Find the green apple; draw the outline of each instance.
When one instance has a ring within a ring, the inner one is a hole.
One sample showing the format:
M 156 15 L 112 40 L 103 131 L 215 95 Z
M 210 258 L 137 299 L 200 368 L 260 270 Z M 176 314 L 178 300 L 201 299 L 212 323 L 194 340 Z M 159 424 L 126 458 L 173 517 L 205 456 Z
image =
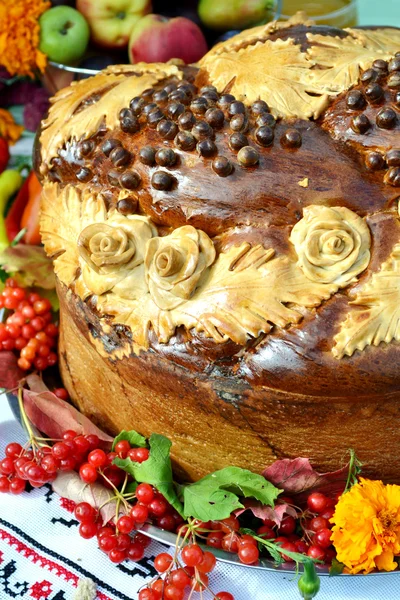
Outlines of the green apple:
M 91 34 L 91 38 L 94 43 L 104 48 L 122 48 L 128 45 L 131 32 L 134 26 L 139 19 L 150 12 L 151 8 L 151 0 L 77 0 L 77 8 L 87 20 L 90 26 Z
M 88 24 L 85 19 L 78 11 L 71 7 L 65 6 L 56 6 L 44 12 L 39 19 L 40 31 L 40 43 L 39 47 L 42 52 L 47 55 L 50 60 L 60 63 L 71 64 L 79 60 L 85 54 L 90 36 L 90 32 Z
M 200 0 L 198 8 L 199 15 L 203 23 L 208 27 L 215 29 L 223 30 L 244 29 L 249 27 L 267 22 L 273 18 L 275 9 L 276 1 L 274 0 Z

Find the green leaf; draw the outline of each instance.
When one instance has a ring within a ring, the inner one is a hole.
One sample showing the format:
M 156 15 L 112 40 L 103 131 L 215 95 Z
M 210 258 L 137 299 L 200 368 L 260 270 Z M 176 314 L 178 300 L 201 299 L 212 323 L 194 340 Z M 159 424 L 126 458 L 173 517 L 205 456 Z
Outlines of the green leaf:
M 114 459 L 114 463 L 120 468 L 127 472 L 139 483 L 148 483 L 154 486 L 177 511 L 183 516 L 183 507 L 178 497 L 174 486 L 170 456 L 171 441 L 167 438 L 159 434 L 152 434 L 149 440 L 150 450 L 150 455 L 148 459 L 141 463 L 136 463 L 129 459 Z
M 134 481 L 127 484 L 124 491 L 124 495 L 129 494 L 134 494 L 138 486 L 138 483 Z
M 338 559 L 334 558 L 329 569 L 329 576 L 333 576 L 340 575 L 343 571 L 345 567 L 345 565 L 337 560 Z
M 114 451 L 116 443 L 120 441 L 127 440 L 132 447 L 138 447 L 147 448 L 148 446 L 146 439 L 140 434 L 133 430 L 128 431 L 124 430 L 114 439 L 112 450 Z
M 238 467 L 228 467 L 215 472 L 192 484 L 185 487 L 183 492 L 184 504 L 184 512 L 186 517 L 193 517 L 204 521 L 226 519 L 234 510 L 244 507 L 238 497 L 254 498 L 266 505 L 273 506 L 280 491 L 262 476 Z

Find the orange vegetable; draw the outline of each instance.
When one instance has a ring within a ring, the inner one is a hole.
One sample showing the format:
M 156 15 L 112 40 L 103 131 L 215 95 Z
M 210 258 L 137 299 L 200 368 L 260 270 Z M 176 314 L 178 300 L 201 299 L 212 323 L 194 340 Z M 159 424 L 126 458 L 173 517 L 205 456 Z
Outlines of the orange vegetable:
M 28 191 L 28 200 L 21 219 L 20 229 L 26 228 L 27 231 L 23 239 L 24 242 L 31 245 L 37 245 L 41 243 L 41 239 L 39 229 L 39 216 L 42 187 L 35 173 L 31 172 L 29 176 Z

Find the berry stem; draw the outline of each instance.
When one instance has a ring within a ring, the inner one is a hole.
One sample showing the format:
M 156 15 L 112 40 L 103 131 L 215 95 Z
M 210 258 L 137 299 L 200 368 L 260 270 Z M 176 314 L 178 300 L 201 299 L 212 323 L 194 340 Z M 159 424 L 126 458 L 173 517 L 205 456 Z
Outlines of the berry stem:
M 18 403 L 23 424 L 28 434 L 29 438 L 29 443 L 32 447 L 34 454 L 38 448 L 49 445 L 47 444 L 43 444 L 38 441 L 47 439 L 45 438 L 36 438 L 32 429 L 31 424 L 28 417 L 27 417 L 23 402 L 23 388 L 19 386 L 18 391 Z

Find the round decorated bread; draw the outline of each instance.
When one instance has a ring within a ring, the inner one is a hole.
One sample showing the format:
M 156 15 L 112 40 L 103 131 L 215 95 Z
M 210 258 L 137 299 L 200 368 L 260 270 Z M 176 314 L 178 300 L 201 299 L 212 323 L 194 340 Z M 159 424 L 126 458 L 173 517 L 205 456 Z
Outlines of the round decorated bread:
M 277 458 L 307 456 L 319 471 L 335 470 L 351 447 L 359 454 L 366 474 L 400 483 L 400 216 L 400 30 L 393 28 L 346 29 L 318 27 L 299 16 L 287 23 L 275 22 L 247 31 L 213 48 L 196 66 L 178 62 L 110 67 L 96 76 L 65 88 L 56 95 L 39 135 L 35 160 L 44 187 L 40 230 L 47 254 L 53 258 L 61 305 L 60 365 L 64 383 L 79 408 L 111 433 L 132 428 L 145 435 L 163 433 L 173 440 L 172 456 L 178 476 L 192 480 L 230 464 L 260 472 Z

